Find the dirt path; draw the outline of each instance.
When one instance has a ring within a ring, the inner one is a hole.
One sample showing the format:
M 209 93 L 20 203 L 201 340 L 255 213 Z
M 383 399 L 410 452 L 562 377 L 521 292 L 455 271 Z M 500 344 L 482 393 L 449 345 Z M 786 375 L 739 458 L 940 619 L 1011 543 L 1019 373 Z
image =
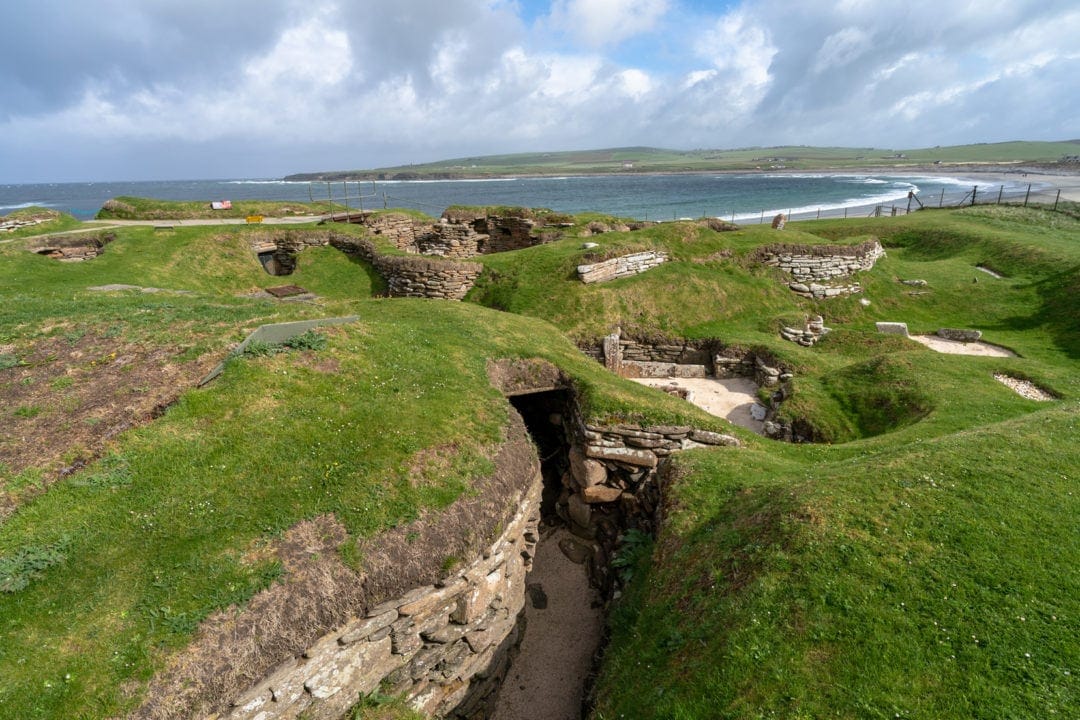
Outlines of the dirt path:
M 577 720 L 580 716 L 585 681 L 590 671 L 593 655 L 600 644 L 603 619 L 596 592 L 589 586 L 584 566 L 574 564 L 559 550 L 559 540 L 571 534 L 564 527 L 545 535 L 538 546 L 533 570 L 528 577 L 529 592 L 526 604 L 526 626 L 518 657 L 514 661 L 504 682 L 491 720 Z
M 653 387 L 662 387 L 674 384 L 691 391 L 690 401 L 710 414 L 728 419 L 732 423 L 752 430 L 757 433 L 762 433 L 763 422 L 755 419 L 751 414 L 751 408 L 758 403 L 756 393 L 758 386 L 749 378 L 690 378 L 668 379 L 634 378 L 635 382 Z

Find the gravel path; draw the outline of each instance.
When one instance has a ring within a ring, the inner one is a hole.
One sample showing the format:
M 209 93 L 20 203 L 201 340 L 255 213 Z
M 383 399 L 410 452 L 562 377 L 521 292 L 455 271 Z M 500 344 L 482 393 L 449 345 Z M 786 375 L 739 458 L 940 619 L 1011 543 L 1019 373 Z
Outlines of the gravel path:
M 515 659 L 504 682 L 491 720 L 576 720 L 581 717 L 585 681 L 591 669 L 593 656 L 600 643 L 603 619 L 597 594 L 589 585 L 584 566 L 572 563 L 559 548 L 559 541 L 571 535 L 564 527 L 545 534 L 537 548 L 533 569 L 527 580 L 526 624 L 519 655 Z
M 1028 399 L 1039 401 L 1051 401 L 1056 399 L 1055 397 L 1033 383 L 1029 381 L 1003 374 L 994 374 L 994 378 L 1008 387 L 1018 394 Z

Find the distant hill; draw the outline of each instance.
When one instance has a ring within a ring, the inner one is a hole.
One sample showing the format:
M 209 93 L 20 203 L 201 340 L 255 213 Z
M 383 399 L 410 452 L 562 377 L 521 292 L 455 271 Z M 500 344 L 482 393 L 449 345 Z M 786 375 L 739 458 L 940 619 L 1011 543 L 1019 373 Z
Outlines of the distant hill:
M 760 147 L 719 150 L 695 150 L 685 151 L 645 147 L 630 147 L 594 150 L 509 154 L 457 158 L 422 164 L 366 169 L 328 171 L 288 175 L 285 179 L 295 181 L 357 179 L 365 180 L 451 179 L 523 175 L 544 175 L 764 170 L 777 169 L 809 170 L 895 167 L 954 166 L 1018 164 L 1055 165 L 1080 155 L 1080 140 L 1057 142 L 1036 142 L 1022 141 L 897 150 L 891 149 L 794 146 Z M 1080 168 L 1074 159 L 1069 166 Z

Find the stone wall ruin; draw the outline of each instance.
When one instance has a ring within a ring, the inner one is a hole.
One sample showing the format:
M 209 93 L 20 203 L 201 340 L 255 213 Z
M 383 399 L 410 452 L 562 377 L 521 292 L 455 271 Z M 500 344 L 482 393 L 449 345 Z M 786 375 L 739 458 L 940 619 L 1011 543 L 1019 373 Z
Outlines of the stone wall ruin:
M 379 691 L 402 695 L 424 715 L 475 720 L 486 717 L 513 656 L 521 631 L 518 621 L 525 602 L 527 575 L 539 536 L 542 490 L 536 450 L 532 450 L 530 462 L 514 461 L 503 479 L 504 507 L 513 509 L 500 523 L 490 514 L 478 525 L 476 515 L 466 512 L 472 530 L 496 529 L 497 537 L 467 557 L 457 571 L 431 578 L 379 601 L 370 594 L 383 584 L 355 578 L 356 590 L 336 589 L 337 596 L 355 594 L 354 610 L 280 661 L 265 668 L 244 690 L 232 694 L 214 716 L 231 720 L 339 719 L 362 694 Z M 629 527 L 652 532 L 660 519 L 666 457 L 686 448 L 739 445 L 735 437 L 685 426 L 601 426 L 583 421 L 570 383 L 557 368 L 541 361 L 515 360 L 488 364 L 491 381 L 509 398 L 562 391 L 563 411 L 549 417 L 565 435 L 554 511 L 574 533 L 563 552 L 586 566 L 595 584 L 611 598 L 619 580 L 609 565 L 623 534 Z M 188 679 L 180 677 L 160 684 L 135 718 L 182 717 L 184 713 L 154 712 L 154 698 L 182 696 L 191 690 Z M 363 547 L 365 565 L 387 570 L 387 580 L 394 578 L 395 562 Z M 508 443 L 519 447 L 523 426 L 520 416 L 513 412 Z M 263 637 L 242 622 L 234 622 L 227 629 L 250 640 Z M 406 545 L 407 526 L 382 543 L 388 547 Z M 210 633 L 203 636 L 209 647 L 220 647 L 224 639 Z M 248 608 L 263 607 L 257 597 Z
M 858 283 L 838 285 L 831 283 L 837 279 L 849 277 L 855 273 L 872 269 L 877 260 L 887 255 L 877 238 L 852 246 L 818 245 L 801 246 L 784 244 L 764 246 L 755 251 L 753 258 L 764 265 L 776 267 L 792 277 L 788 285 L 793 292 L 808 298 L 820 299 L 848 295 L 860 292 L 861 288 Z
M 115 232 L 76 234 L 48 237 L 29 247 L 30 252 L 64 262 L 78 262 L 93 259 L 104 252 L 104 248 L 116 238 Z

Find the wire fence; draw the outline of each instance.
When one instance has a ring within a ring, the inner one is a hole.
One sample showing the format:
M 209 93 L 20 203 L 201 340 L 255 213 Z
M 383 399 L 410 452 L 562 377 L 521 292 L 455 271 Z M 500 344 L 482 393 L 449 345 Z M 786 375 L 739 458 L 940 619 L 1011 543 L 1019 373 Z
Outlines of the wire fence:
M 1076 213 L 1075 203 L 1065 199 L 1060 188 L 1043 186 L 1038 188 L 1033 183 L 1025 186 L 999 184 L 989 185 L 974 185 L 966 193 L 948 192 L 944 189 L 937 193 L 927 194 L 910 193 L 907 199 L 901 201 L 851 207 L 790 211 L 783 213 L 788 220 L 887 217 L 901 216 L 923 209 L 957 208 L 975 205 L 993 205 L 1036 206 L 1054 211 L 1058 211 L 1069 205 L 1072 214 Z M 756 219 L 757 223 L 773 222 L 775 215 L 763 210 Z M 755 219 L 742 215 L 740 221 L 754 223 Z

